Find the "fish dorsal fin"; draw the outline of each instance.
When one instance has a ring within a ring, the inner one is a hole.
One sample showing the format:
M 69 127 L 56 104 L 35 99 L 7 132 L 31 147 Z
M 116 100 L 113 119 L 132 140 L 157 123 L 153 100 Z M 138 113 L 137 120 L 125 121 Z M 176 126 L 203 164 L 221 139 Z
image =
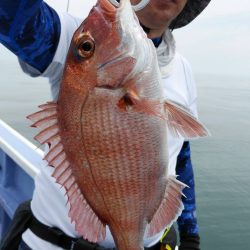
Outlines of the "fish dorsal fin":
M 75 222 L 75 228 L 78 234 L 82 235 L 86 239 L 91 242 L 101 241 L 105 239 L 106 232 L 105 225 L 98 217 L 89 205 L 81 191 L 72 172 L 71 166 L 64 151 L 63 144 L 61 143 L 60 130 L 57 117 L 57 103 L 50 102 L 39 106 L 42 110 L 28 116 L 27 118 L 33 121 L 32 127 L 37 127 L 41 131 L 34 137 L 40 144 L 49 144 L 49 150 L 44 158 L 48 163 L 49 166 L 54 167 L 54 171 L 52 175 L 56 180 L 56 182 L 65 188 L 68 201 L 70 205 L 69 217 L 71 218 L 71 222 Z
M 169 176 L 167 180 L 167 184 L 164 197 L 158 209 L 151 220 L 147 229 L 147 236 L 150 237 L 154 235 L 164 229 L 172 225 L 173 222 L 177 220 L 177 219 L 181 213 L 184 207 L 181 198 L 183 194 L 182 195 L 182 190 L 187 186 L 183 183 L 177 180 L 175 176 Z
M 172 101 L 167 100 L 166 102 L 165 100 L 165 106 L 166 118 L 168 126 L 170 130 L 174 136 L 178 136 L 180 135 L 184 137 L 185 139 L 189 139 L 201 137 L 205 137 L 209 135 L 209 132 L 204 125 L 200 122 L 192 115 L 190 111 L 181 105 L 176 103 Z

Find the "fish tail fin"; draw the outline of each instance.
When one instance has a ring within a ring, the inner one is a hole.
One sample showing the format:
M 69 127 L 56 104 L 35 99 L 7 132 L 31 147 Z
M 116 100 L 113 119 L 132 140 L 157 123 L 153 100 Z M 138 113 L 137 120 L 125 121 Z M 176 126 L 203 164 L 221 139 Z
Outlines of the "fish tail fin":
M 177 219 L 181 213 L 184 207 L 181 199 L 183 195 L 182 190 L 187 186 L 183 183 L 177 180 L 175 176 L 169 176 L 167 182 L 167 184 L 164 197 L 159 207 L 148 226 L 147 230 L 147 234 L 149 237 L 154 235 L 164 229 L 172 225 L 173 222 L 177 220 Z

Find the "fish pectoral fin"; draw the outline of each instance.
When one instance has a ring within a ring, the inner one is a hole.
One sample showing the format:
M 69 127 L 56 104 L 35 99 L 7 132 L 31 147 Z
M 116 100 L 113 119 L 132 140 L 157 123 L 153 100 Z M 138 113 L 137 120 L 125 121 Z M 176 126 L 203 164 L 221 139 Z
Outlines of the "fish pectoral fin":
M 137 91 L 133 89 L 126 89 L 126 91 L 119 101 L 117 106 L 123 111 L 128 111 L 140 113 L 155 117 L 157 117 L 161 119 L 166 120 L 166 116 L 164 112 L 163 105 L 163 103 L 158 100 L 145 98 L 138 95 Z
M 55 178 L 56 182 L 65 188 L 68 201 L 70 205 L 69 218 L 70 216 L 72 222 L 75 222 L 76 231 L 86 239 L 91 242 L 101 241 L 105 239 L 106 231 L 105 224 L 101 221 L 85 199 L 76 181 L 74 174 L 73 174 L 71 165 L 68 160 L 60 137 L 57 114 L 57 104 L 55 103 L 49 102 L 38 107 L 42 110 L 28 116 L 27 118 L 34 122 L 32 126 L 40 129 L 41 131 L 34 137 L 40 144 L 49 144 L 49 150 L 43 159 L 47 161 L 48 165 L 54 168 L 52 176 Z
M 187 139 L 202 137 L 206 137 L 210 134 L 206 127 L 193 116 L 190 111 L 181 105 L 169 100 L 165 102 L 165 112 L 166 114 L 168 127 L 174 136 L 178 137 L 180 135 Z
M 164 197 L 159 207 L 148 226 L 147 231 L 147 236 L 150 237 L 161 231 L 166 228 L 172 225 L 173 221 L 174 223 L 180 215 L 184 207 L 181 199 L 183 194 L 182 190 L 188 186 L 181 182 L 176 179 L 176 176 L 169 176 L 167 182 L 167 184 Z

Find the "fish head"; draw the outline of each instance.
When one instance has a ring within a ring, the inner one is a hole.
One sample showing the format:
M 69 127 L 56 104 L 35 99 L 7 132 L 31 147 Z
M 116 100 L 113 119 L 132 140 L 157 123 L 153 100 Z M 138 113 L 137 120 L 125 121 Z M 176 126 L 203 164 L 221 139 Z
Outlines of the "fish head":
M 140 25 L 131 5 L 130 0 L 122 0 L 118 7 L 114 6 L 109 0 L 99 0 L 89 13 L 89 15 L 75 32 L 69 50 L 64 75 L 63 84 L 70 85 L 70 88 L 77 89 L 78 92 L 90 90 L 96 87 L 113 88 L 119 88 L 123 86 L 125 82 L 147 69 L 150 65 L 152 54 L 154 50 L 151 42 L 147 37 Z

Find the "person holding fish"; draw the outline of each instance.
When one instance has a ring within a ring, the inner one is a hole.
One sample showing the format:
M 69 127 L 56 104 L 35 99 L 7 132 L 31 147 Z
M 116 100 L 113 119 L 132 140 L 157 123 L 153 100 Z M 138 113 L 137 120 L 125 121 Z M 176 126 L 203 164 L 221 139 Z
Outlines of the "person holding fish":
M 29 211 L 29 204 L 17 212 L 10 231 L 0 249 L 44 249 L 51 250 L 68 249 L 72 250 L 89 249 L 148 250 L 174 249 L 176 244 L 175 233 L 172 223 L 177 220 L 180 236 L 180 250 L 200 250 L 199 234 L 196 215 L 194 180 L 188 139 L 207 136 L 209 131 L 197 120 L 196 89 L 189 63 L 176 51 L 172 30 L 185 26 L 201 13 L 211 0 L 130 0 L 98 0 L 87 18 L 83 22 L 66 13 L 58 13 L 42 0 L 17 0 L 13 1 L 0 1 L 0 42 L 17 55 L 23 71 L 32 76 L 41 76 L 49 78 L 54 101 L 39 106 L 41 110 L 27 117 L 41 130 L 35 138 L 39 143 L 46 145 L 45 165 L 35 180 L 36 186 Z M 24 210 L 28 212 L 20 222 L 20 217 Z

